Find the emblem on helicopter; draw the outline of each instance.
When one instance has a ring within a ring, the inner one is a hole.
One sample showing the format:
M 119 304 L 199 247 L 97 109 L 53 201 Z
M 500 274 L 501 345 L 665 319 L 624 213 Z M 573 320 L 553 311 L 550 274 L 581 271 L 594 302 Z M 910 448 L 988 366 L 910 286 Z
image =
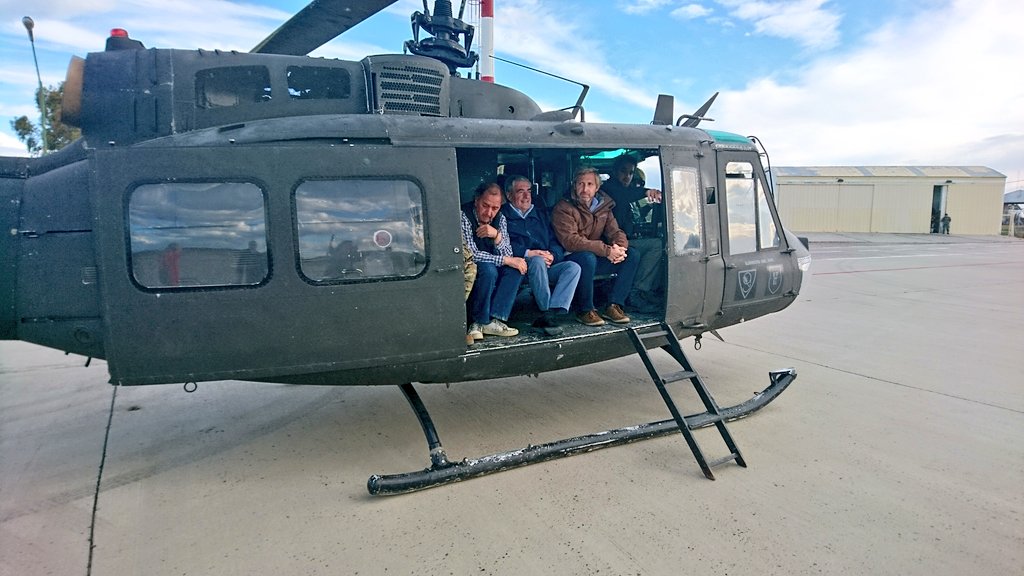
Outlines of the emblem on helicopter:
M 767 288 L 768 294 L 773 295 L 777 294 L 783 283 L 783 270 L 782 266 L 767 266 L 768 275 Z
M 739 272 L 737 276 L 737 285 L 738 297 L 741 299 L 746 299 L 750 297 L 756 284 L 757 270 L 756 268 L 754 269 L 744 270 Z

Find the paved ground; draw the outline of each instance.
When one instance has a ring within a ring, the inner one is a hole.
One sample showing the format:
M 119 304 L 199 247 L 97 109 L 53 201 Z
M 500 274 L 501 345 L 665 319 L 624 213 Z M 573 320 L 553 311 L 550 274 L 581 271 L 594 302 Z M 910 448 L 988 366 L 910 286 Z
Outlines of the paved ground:
M 113 389 L 105 384 L 105 366 L 18 342 L 0 342 L 0 575 L 194 575 L 309 574 L 899 574 L 903 575 L 1024 574 L 1024 305 L 1024 242 L 1002 238 L 810 234 L 815 260 L 801 296 L 788 311 L 724 330 L 725 344 L 709 338 L 691 357 L 723 405 L 740 400 L 767 383 L 767 370 L 794 365 L 800 377 L 774 405 L 731 427 L 750 467 L 719 467 L 716 482 L 705 481 L 680 437 L 661 438 L 403 496 L 376 499 L 366 494 L 368 475 L 412 470 L 428 464 L 423 438 L 399 391 L 387 388 L 318 388 L 226 382 L 203 384 L 191 395 L 174 386 Z M 451 457 L 474 456 L 668 416 L 638 360 L 626 359 L 539 376 L 421 389 Z M 712 432 L 697 433 L 709 453 L 722 450 Z

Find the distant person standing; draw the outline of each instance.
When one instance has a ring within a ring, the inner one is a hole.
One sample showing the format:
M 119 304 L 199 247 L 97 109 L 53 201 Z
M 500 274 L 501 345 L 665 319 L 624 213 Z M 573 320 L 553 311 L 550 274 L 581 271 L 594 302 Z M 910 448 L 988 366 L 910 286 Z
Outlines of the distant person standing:
M 263 257 L 258 250 L 258 245 L 256 241 L 249 241 L 248 248 L 239 252 L 236 258 L 236 284 L 256 284 L 263 280 L 265 272 L 262 268 Z
M 160 286 L 165 287 L 170 287 L 179 286 L 180 282 L 180 269 L 181 249 L 178 243 L 172 241 L 166 248 L 161 255 L 160 260 L 159 274 Z
M 950 226 L 951 218 L 946 212 L 941 220 L 941 226 L 942 234 L 949 234 L 949 230 Z

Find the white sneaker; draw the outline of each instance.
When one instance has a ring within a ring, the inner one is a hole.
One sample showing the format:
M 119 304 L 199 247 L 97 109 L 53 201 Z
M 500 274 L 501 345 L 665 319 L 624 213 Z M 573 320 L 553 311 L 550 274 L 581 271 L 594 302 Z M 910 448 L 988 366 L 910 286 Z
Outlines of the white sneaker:
M 519 330 L 508 326 L 503 322 L 495 317 L 490 323 L 480 327 L 482 334 L 486 335 L 497 336 L 510 337 L 518 335 Z
M 472 323 L 469 327 L 467 333 L 467 340 L 471 339 L 474 341 L 483 339 L 484 335 L 481 329 L 481 325 L 477 323 Z

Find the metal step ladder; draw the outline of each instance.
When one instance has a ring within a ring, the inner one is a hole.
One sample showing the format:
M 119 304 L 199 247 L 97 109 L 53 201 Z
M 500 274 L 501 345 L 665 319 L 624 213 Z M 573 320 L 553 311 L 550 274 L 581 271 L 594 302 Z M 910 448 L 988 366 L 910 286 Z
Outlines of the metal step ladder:
M 653 326 L 641 327 L 629 327 L 628 332 L 637 352 L 648 371 L 705 476 L 711 480 L 716 480 L 711 469 L 726 462 L 734 461 L 741 467 L 747 466 L 727 427 L 724 416 L 699 375 L 694 369 L 686 357 L 677 338 L 666 322 L 660 322 L 654 330 L 649 329 Z M 727 456 L 709 462 L 700 447 L 686 418 L 682 415 L 668 391 L 665 385 L 683 380 L 689 380 L 703 403 L 714 424 L 730 452 Z M 645 341 L 664 337 L 668 342 L 661 347 L 679 363 L 683 370 L 675 373 L 663 375 L 658 372 L 652 361 L 645 345 Z

